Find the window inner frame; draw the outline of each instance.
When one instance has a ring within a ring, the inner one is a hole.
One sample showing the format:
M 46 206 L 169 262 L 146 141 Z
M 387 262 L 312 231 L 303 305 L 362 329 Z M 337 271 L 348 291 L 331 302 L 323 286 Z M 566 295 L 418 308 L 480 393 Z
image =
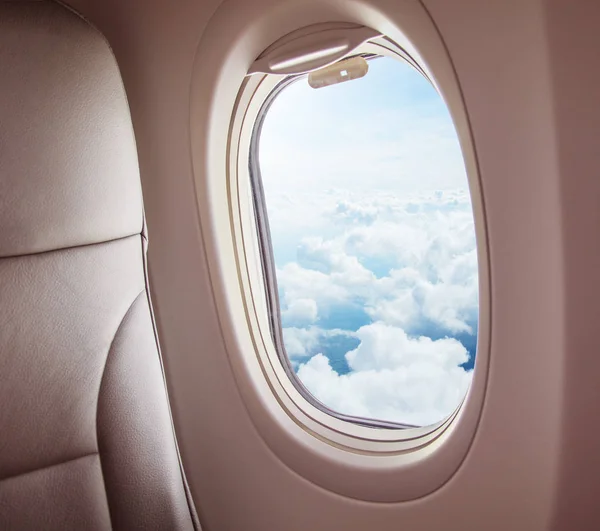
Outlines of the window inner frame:
M 481 407 L 481 398 L 487 377 L 489 333 L 489 301 L 487 243 L 481 194 L 476 162 L 466 112 L 454 95 L 453 107 L 449 106 L 465 160 L 472 203 L 474 209 L 480 284 L 479 307 L 479 328 L 476 364 L 472 382 L 467 394 L 452 414 L 435 424 L 419 427 L 399 423 L 354 417 L 335 412 L 314 398 L 304 387 L 289 364 L 287 353 L 282 360 L 281 354 L 284 350 L 276 348 L 272 332 L 275 323 L 271 319 L 266 298 L 268 278 L 277 280 L 272 263 L 270 276 L 265 275 L 259 240 L 268 238 L 263 245 L 270 244 L 270 232 L 263 222 L 260 236 L 256 221 L 254 191 L 250 187 L 252 172 L 259 171 L 254 131 L 259 122 L 258 117 L 268 101 L 273 101 L 279 91 L 302 74 L 293 77 L 274 74 L 254 74 L 245 78 L 239 92 L 229 134 L 227 179 L 230 199 L 230 214 L 236 251 L 236 261 L 248 328 L 264 379 L 276 400 L 294 423 L 313 436 L 336 447 L 356 453 L 370 455 L 392 455 L 429 446 L 449 430 L 453 432 L 458 425 L 469 396 L 474 393 L 475 403 L 468 410 L 465 421 Z M 386 56 L 407 62 L 431 82 L 438 93 L 442 94 L 435 82 L 405 50 L 386 37 L 378 37 L 360 46 L 344 57 L 361 54 Z M 253 167 L 250 163 L 250 153 L 254 153 Z M 481 344 L 486 355 L 481 356 Z M 263 220 L 269 221 L 263 211 Z M 458 122 L 453 112 L 457 110 Z
M 275 261 L 268 216 L 259 160 L 259 148 L 262 129 L 266 117 L 273 103 L 282 91 L 294 83 L 304 80 L 308 77 L 308 72 L 286 76 L 278 82 L 265 99 L 259 111 L 252 131 L 249 150 L 248 167 L 262 272 L 263 276 L 270 333 L 280 362 L 289 379 L 307 402 L 333 418 L 371 428 L 398 430 L 423 428 L 423 426 L 350 415 L 335 411 L 319 400 L 307 389 L 294 370 L 285 348 Z M 363 51 L 350 53 L 344 59 L 359 56 L 363 57 L 368 61 L 387 56 L 406 63 L 427 80 L 433 87 L 437 89 L 425 72 L 410 56 L 405 50 L 397 49 L 392 51 L 385 39 L 378 39 L 377 43 L 371 41 L 360 47 Z M 464 396 L 455 411 L 433 426 L 441 425 L 453 417 L 466 398 Z M 374 53 L 377 47 L 379 53 Z

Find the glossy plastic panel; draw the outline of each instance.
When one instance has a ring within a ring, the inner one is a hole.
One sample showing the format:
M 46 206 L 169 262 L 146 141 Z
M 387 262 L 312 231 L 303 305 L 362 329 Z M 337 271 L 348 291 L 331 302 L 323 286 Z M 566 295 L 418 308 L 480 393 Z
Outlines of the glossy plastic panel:
M 247 69 L 250 74 L 258 73 L 288 75 L 306 72 L 325 67 L 339 60 L 368 40 L 380 36 L 378 32 L 366 27 L 358 25 L 345 25 L 350 27 L 339 27 L 343 24 L 330 25 L 325 24 L 309 26 L 287 36 L 266 51 Z

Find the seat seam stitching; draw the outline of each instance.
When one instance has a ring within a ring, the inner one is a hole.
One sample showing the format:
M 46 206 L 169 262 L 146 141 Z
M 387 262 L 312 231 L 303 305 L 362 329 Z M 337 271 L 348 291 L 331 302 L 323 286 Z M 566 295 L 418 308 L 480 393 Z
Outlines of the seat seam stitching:
M 74 457 L 63 460 L 58 462 L 27 470 L 23 471 L 1 478 L 0 479 L 0 483 L 24 476 L 30 474 L 39 472 L 48 469 L 64 465 L 74 461 L 100 454 L 97 450 L 93 452 L 90 452 Z
M 116 242 L 137 236 L 143 236 L 139 231 L 126 235 L 94 242 L 84 243 L 44 250 L 7 255 L 0 255 L 0 260 L 16 259 L 20 258 L 31 257 L 51 253 L 71 250 Z
M 96 445 L 98 449 L 97 452 L 99 459 L 102 478 L 111 527 L 112 529 L 112 516 L 111 509 L 108 497 L 108 492 L 106 480 L 104 474 L 104 470 L 100 448 L 98 429 L 98 414 L 102 390 L 105 379 L 107 365 L 116 340 L 127 318 L 134 306 L 146 289 L 145 285 L 136 295 L 128 307 L 120 321 L 116 329 L 107 351 L 101 377 L 96 404 L 96 413 L 95 417 L 96 431 Z

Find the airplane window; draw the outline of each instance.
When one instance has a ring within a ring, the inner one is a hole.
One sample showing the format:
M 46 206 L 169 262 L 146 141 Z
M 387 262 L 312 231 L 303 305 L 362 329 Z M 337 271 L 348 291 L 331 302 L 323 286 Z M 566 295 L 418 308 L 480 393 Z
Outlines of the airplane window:
M 272 95 L 255 130 L 258 146 L 252 180 L 262 189 L 256 207 L 267 215 L 256 218 L 267 226 L 270 237 L 262 246 L 264 268 L 273 270 L 274 287 L 268 295 L 275 337 L 280 336 L 280 355 L 303 388 L 330 410 L 354 417 L 421 426 L 436 423 L 452 413 L 465 397 L 472 377 L 476 353 L 478 317 L 478 272 L 474 220 L 467 178 L 458 138 L 446 105 L 431 83 L 410 64 L 388 57 L 370 58 L 365 77 L 312 89 L 305 75 L 284 82 Z

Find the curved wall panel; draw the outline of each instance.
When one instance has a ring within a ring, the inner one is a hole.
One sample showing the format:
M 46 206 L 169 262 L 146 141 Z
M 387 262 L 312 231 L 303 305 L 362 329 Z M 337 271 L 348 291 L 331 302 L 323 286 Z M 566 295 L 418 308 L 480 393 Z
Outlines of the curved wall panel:
M 229 57 L 226 67 L 243 69 L 270 43 L 296 27 L 333 18 L 365 22 L 390 35 L 396 27 L 415 28 L 421 18 L 401 9 L 409 3 L 389 0 L 300 2 L 293 0 L 250 0 L 223 3 L 203 1 L 71 0 L 71 4 L 100 28 L 112 44 L 124 77 L 136 131 L 150 237 L 150 273 L 176 424 L 187 473 L 205 530 L 227 531 L 370 529 L 530 531 L 600 528 L 594 493 L 600 492 L 599 429 L 592 423 L 600 403 L 596 374 L 600 374 L 600 358 L 594 354 L 600 289 L 595 276 L 600 262 L 600 243 L 592 228 L 597 225 L 599 195 L 597 141 L 600 124 L 597 68 L 593 69 L 600 36 L 595 30 L 600 8 L 595 2 L 569 0 L 485 2 L 474 0 L 425 0 L 424 10 L 446 49 L 463 95 L 478 156 L 488 227 L 491 276 L 491 349 L 489 379 L 481 418 L 466 457 L 452 478 L 433 493 L 416 500 L 393 503 L 368 502 L 333 493 L 309 481 L 289 467 L 266 442 L 234 375 L 217 310 L 218 295 L 209 275 L 210 251 L 205 212 L 198 211 L 190 130 L 191 101 L 215 97 L 214 93 L 191 94 L 195 53 L 225 17 L 231 24 L 229 32 L 221 32 L 222 46 L 207 57 L 207 73 L 219 54 L 245 38 L 245 53 Z M 195 116 L 195 120 L 210 120 L 210 114 Z

